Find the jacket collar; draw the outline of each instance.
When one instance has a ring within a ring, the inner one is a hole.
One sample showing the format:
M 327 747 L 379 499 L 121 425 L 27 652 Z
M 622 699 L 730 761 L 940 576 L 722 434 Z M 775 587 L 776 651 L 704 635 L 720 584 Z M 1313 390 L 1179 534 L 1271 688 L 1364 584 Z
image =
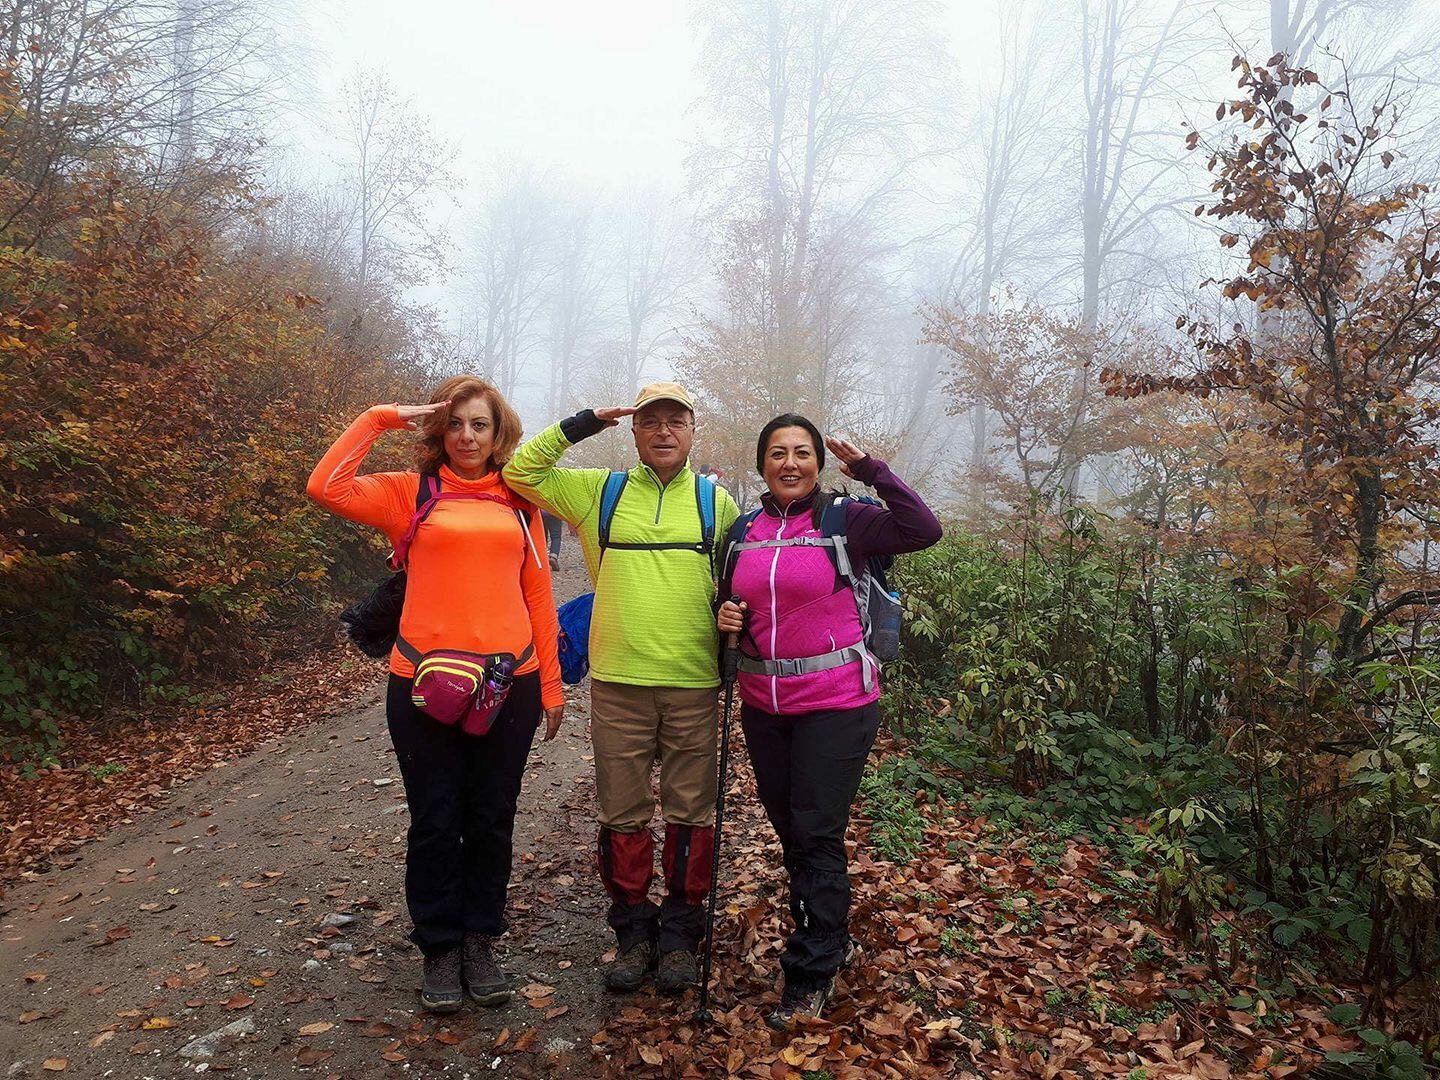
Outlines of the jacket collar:
M 645 462 L 639 462 L 632 471 L 636 471 L 659 487 L 669 486 L 661 483 L 657 472 Z M 670 483 L 673 484 L 678 481 L 682 481 L 692 474 L 688 459 Z
M 472 493 L 486 492 L 499 495 L 507 494 L 507 490 L 503 482 L 502 474 L 499 469 L 492 469 L 478 479 L 470 480 L 461 477 L 451 469 L 448 464 L 442 464 L 439 470 L 442 490 Z
M 764 511 L 771 516 L 778 518 L 787 516 L 812 509 L 820 490 L 818 482 L 807 494 L 790 502 L 786 507 L 782 508 L 772 494 L 767 490 L 761 497 L 761 504 Z

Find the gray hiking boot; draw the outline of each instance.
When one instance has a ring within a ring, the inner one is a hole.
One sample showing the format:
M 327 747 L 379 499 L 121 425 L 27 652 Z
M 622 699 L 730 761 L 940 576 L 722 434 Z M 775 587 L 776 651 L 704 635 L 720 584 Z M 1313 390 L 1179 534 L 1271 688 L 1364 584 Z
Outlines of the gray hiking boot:
M 789 1032 L 794 1030 L 801 1019 L 820 1018 L 832 992 L 829 983 L 819 987 L 803 990 L 793 990 L 788 985 L 783 991 L 779 1004 L 765 1016 L 766 1025 L 777 1031 Z
M 486 1006 L 496 1006 L 504 1004 L 510 1000 L 512 993 L 508 976 L 495 959 L 493 949 L 493 937 L 476 933 L 466 933 L 463 950 L 463 978 L 468 995 L 475 1003 Z
M 657 949 L 653 941 L 646 939 L 637 943 L 618 957 L 605 971 L 604 978 L 605 984 L 611 991 L 630 992 L 639 988 L 647 974 L 656 967 Z
M 687 989 L 697 986 L 699 981 L 698 963 L 695 954 L 687 950 L 673 950 L 664 953 L 660 958 L 655 982 L 657 989 L 665 993 L 675 995 L 681 994 Z
M 462 948 L 457 945 L 443 952 L 423 957 L 423 983 L 420 993 L 421 1004 L 424 1009 L 437 1013 L 449 1013 L 457 1011 L 463 1003 L 462 972 Z

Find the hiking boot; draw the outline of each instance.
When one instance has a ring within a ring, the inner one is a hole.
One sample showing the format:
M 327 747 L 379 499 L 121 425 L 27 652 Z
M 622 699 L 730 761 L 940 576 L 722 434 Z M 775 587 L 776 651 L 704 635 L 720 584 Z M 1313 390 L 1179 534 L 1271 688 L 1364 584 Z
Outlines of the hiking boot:
M 698 963 L 695 954 L 687 950 L 672 950 L 664 953 L 659 961 L 655 982 L 657 989 L 668 994 L 678 995 L 698 985 L 699 977 Z
M 647 974 L 656 967 L 657 949 L 655 943 L 647 938 L 634 945 L 623 953 L 605 970 L 604 981 L 608 989 L 623 992 L 630 992 L 639 988 Z
M 820 1017 L 831 996 L 831 988 L 828 983 L 817 988 L 806 990 L 792 990 L 788 985 L 784 990 L 779 1004 L 765 1016 L 765 1023 L 776 1031 L 789 1032 L 794 1030 L 799 1020 Z
M 486 1006 L 497 1006 L 508 1002 L 512 995 L 508 976 L 498 964 L 493 954 L 493 939 L 489 936 L 472 932 L 466 934 L 463 949 L 463 977 L 468 995 L 475 1003 Z
M 424 1009 L 437 1013 L 449 1013 L 457 1011 L 463 1003 L 462 972 L 462 947 L 457 945 L 440 953 L 425 956 L 423 963 L 423 983 L 420 993 L 421 1004 Z

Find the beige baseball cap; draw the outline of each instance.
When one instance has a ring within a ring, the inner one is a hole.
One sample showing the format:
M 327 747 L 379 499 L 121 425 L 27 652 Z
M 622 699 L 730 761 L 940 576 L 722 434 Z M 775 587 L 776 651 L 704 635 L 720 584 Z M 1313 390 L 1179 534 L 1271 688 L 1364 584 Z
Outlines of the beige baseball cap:
M 658 382 L 647 385 L 640 390 L 634 406 L 637 410 L 655 402 L 665 400 L 673 401 L 694 412 L 695 407 L 693 398 L 682 386 L 674 382 Z

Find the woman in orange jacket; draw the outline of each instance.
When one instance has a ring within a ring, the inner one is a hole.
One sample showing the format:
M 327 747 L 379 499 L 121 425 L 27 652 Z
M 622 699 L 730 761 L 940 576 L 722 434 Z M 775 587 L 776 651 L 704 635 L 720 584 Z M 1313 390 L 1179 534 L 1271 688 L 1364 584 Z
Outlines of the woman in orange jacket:
M 508 490 L 499 473 L 521 439 L 520 418 L 494 387 L 479 378 L 459 376 L 442 383 L 428 405 L 378 405 L 359 415 L 322 458 L 306 485 L 309 496 L 343 517 L 381 529 L 394 545 L 409 529 L 423 477 L 438 478 L 440 492 L 484 497 L 438 500 L 418 528 L 408 551 L 406 592 L 396 645 L 391 654 L 386 718 L 403 777 L 410 813 L 406 869 L 406 900 L 414 927 L 411 938 L 424 953 L 423 1007 L 444 1013 L 460 1008 L 466 993 L 479 1004 L 498 1005 L 510 999 L 509 978 L 494 959 L 493 940 L 505 931 L 504 909 L 511 866 L 513 825 L 522 774 L 543 710 L 548 741 L 557 733 L 564 709 L 557 650 L 558 627 L 540 514 Z M 441 724 L 416 708 L 411 696 L 417 657 L 436 649 L 519 656 L 512 686 L 494 723 L 483 736 Z M 385 431 L 419 429 L 414 471 L 356 475 L 365 455 Z

